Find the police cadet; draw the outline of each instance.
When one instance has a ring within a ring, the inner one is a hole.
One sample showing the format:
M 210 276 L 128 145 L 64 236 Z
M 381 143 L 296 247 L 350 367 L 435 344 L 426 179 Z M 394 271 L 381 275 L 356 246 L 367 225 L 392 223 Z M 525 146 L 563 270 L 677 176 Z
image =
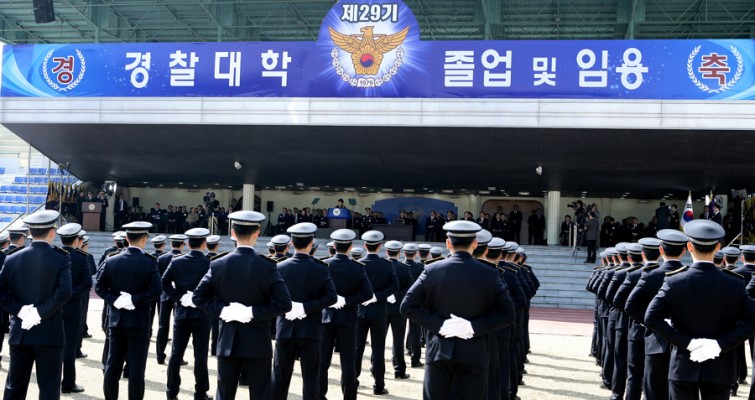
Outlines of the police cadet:
M 113 242 L 114 242 L 113 246 L 106 248 L 103 253 L 98 263 L 98 269 L 102 265 L 103 261 L 110 255 L 114 253 L 123 248 L 123 240 L 122 236 L 126 232 L 120 231 L 112 233 Z
M 713 262 L 716 267 L 720 268 L 724 268 L 725 266 L 725 257 L 723 252 L 722 251 L 718 251 L 714 253 L 714 255 Z
M 419 262 L 424 265 L 430 258 L 430 250 L 432 247 L 431 245 L 422 243 L 424 244 L 418 244 L 418 248 Z
M 741 255 L 740 249 L 735 247 L 725 247 L 720 250 L 724 255 L 724 261 L 726 269 L 733 270 L 737 268 L 736 264 Z
M 165 253 L 164 249 L 167 238 L 165 235 L 158 235 L 150 239 L 154 249 L 150 254 L 157 259 Z M 159 303 L 157 298 L 150 305 L 150 331 L 154 320 L 154 316 L 159 312 Z
M 364 264 L 349 258 L 347 254 L 351 250 L 353 255 L 352 243 L 356 236 L 355 232 L 349 229 L 340 229 L 331 233 L 330 237 L 333 241 L 336 255 L 323 261 L 329 265 L 329 271 L 337 292 L 337 301 L 322 312 L 323 332 L 321 345 L 319 373 L 319 384 L 320 398 L 325 399 L 328 388 L 328 372 L 336 342 L 343 343 L 356 343 L 357 329 L 357 307 L 364 302 L 372 298 L 373 293 L 371 284 L 365 272 Z M 356 346 L 340 346 L 339 353 L 341 369 L 341 388 L 343 399 L 348 400 L 357 399 L 356 363 L 362 360 L 356 360 Z
M 657 232 L 656 236 L 660 241 L 659 253 L 665 261 L 662 265 L 650 262 L 643 268 L 641 276 L 625 303 L 625 311 L 636 321 L 644 323 L 646 310 L 651 300 L 656 296 L 662 285 L 666 274 L 682 267 L 680 259 L 684 254 L 687 242 L 687 235 L 675 229 L 665 229 Z M 671 351 L 667 341 L 648 328 L 645 334 L 645 355 L 643 381 L 643 392 L 647 400 L 668 400 L 668 370 Z
M 105 400 L 118 399 L 119 381 L 125 360 L 129 367 L 129 377 L 128 390 L 130 399 L 140 399 L 144 397 L 146 360 L 150 338 L 149 331 L 149 305 L 160 293 L 161 284 L 155 258 L 142 250 L 146 245 L 151 222 L 136 221 L 122 226 L 128 238 L 129 247 L 123 251 L 106 259 L 95 284 L 95 291 L 110 307 L 108 326 L 109 346 L 105 368 L 103 391 Z
M 657 261 L 659 257 L 658 248 L 661 242 L 654 238 L 641 238 L 638 243 L 631 243 L 626 246 L 632 266 L 628 269 L 624 280 L 617 291 L 613 302 L 622 313 L 628 316 L 626 312 L 626 303 L 629 296 L 641 277 L 644 267 L 652 265 L 658 265 Z M 642 324 L 643 320 L 638 321 L 630 316 L 627 337 L 627 365 L 626 400 L 641 400 L 644 365 L 644 340 L 645 330 Z
M 531 266 L 526 263 L 527 257 L 526 250 L 522 247 L 518 247 L 516 253 L 518 258 L 515 261 L 525 273 L 524 275 L 531 287 L 533 298 L 540 286 L 540 283 Z M 524 328 L 524 362 L 528 364 L 527 354 L 531 353 L 530 348 L 529 326 L 530 314 L 530 308 L 528 306 L 524 315 L 523 330 Z
M 29 231 L 29 227 L 22 222 L 17 222 L 8 228 L 7 231 L 9 235 L 10 244 L 7 248 L 6 253 L 11 251 L 18 247 L 25 247 L 25 241 Z
M 266 243 L 266 247 L 268 251 L 268 255 L 271 257 L 275 255 L 275 252 L 274 245 L 271 240 Z
M 357 260 L 357 261 L 364 257 L 365 252 L 364 248 L 361 247 L 351 248 L 351 256 L 353 260 Z M 334 256 L 329 256 L 332 257 Z
M 616 268 L 606 289 L 604 299 L 610 304 L 609 323 L 613 320 L 613 365 L 613 372 L 611 380 L 612 400 L 622 399 L 624 395 L 626 387 L 627 367 L 627 337 L 629 325 L 629 321 L 628 317 L 622 310 L 618 308 L 614 302 L 616 293 L 624 281 L 629 270 L 632 266 L 629 261 L 629 255 L 627 245 L 630 243 L 618 243 L 616 248 L 620 262 L 620 266 Z
M 4 335 L 8 332 L 9 324 L 9 315 L 4 309 L 0 308 L 0 351 L 2 351 L 3 345 Z M 5 258 L 9 243 L 9 234 L 6 229 L 6 231 L 0 232 L 0 269 Z M 0 356 L 0 360 L 2 360 L 2 356 Z
M 742 256 L 742 260 L 744 265 L 736 270 L 734 271 L 745 277 L 746 285 L 746 291 L 748 292 L 749 296 L 755 298 L 755 280 L 752 279 L 753 274 L 755 274 L 755 246 L 751 245 L 742 245 L 740 249 Z M 749 398 L 755 398 L 755 385 L 751 385 L 750 388 Z M 755 352 L 751 349 L 755 349 L 753 337 L 749 337 L 748 341 L 753 355 Z
M 207 251 L 206 256 L 212 260 L 220 254 L 218 252 L 221 238 L 219 235 L 211 235 L 206 238 Z M 219 326 L 219 319 L 215 317 L 211 317 L 211 328 L 210 351 L 210 355 L 215 356 L 216 352 L 217 342 Z
M 501 250 L 501 260 L 498 267 L 504 268 L 504 272 L 512 272 L 525 299 L 523 307 L 519 308 L 516 300 L 514 299 L 515 322 L 512 325 L 513 332 L 510 341 L 509 355 L 510 359 L 509 373 L 510 399 L 517 399 L 518 388 L 523 385 L 524 361 L 525 356 L 523 343 L 524 331 L 522 327 L 532 294 L 530 288 L 521 271 L 514 263 L 518 246 L 516 242 L 511 241 L 505 242 Z M 513 278 L 504 276 L 504 281 L 507 282 Z
M 600 330 L 599 302 L 596 296 L 594 306 L 593 319 L 593 331 L 590 352 L 589 356 L 596 359 L 596 364 L 600 365 L 598 354 L 600 354 L 600 341 L 602 337 Z M 606 260 L 605 251 L 599 253 L 599 259 L 601 265 L 594 267 L 588 280 L 585 290 L 593 292 L 593 284 L 598 275 L 602 272 L 606 265 Z
M 76 353 L 76 358 L 85 358 L 88 356 L 81 351 L 84 338 L 91 338 L 92 336 L 88 331 L 87 319 L 91 288 L 90 290 L 81 296 L 82 304 L 82 311 L 81 322 L 82 326 Z M 86 259 L 87 259 L 88 271 L 92 285 L 94 282 L 94 276 L 96 275 L 97 267 L 92 254 L 88 252 L 89 237 L 86 235 L 86 231 L 82 229 L 78 232 L 79 240 L 79 249 L 84 252 Z
M 334 241 L 329 241 L 331 242 L 327 242 L 326 245 L 328 252 L 328 256 L 326 257 L 332 257 L 336 255 L 336 250 Z
M 453 381 L 462 399 L 483 399 L 486 393 L 492 333 L 513 323 L 515 318 L 513 304 L 498 271 L 475 260 L 471 254 L 476 245 L 476 234 L 481 228 L 472 221 L 453 221 L 442 226 L 448 236 L 446 243 L 452 254 L 449 258 L 427 265 L 425 271 L 409 290 L 401 305 L 401 313 L 428 329 L 428 337 L 424 386 L 424 399 L 448 399 L 451 386 Z
M 194 228 L 185 232 L 190 250 L 187 254 L 174 256 L 162 277 L 162 290 L 176 303 L 174 312 L 173 337 L 171 355 L 167 370 L 167 386 L 166 393 L 169 400 L 176 399 L 180 389 L 180 371 L 181 363 L 191 336 L 194 353 L 194 373 L 195 381 L 194 400 L 212 400 L 207 394 L 209 390 L 209 383 L 207 362 L 210 331 L 210 315 L 195 307 L 192 299 L 193 291 L 210 268 L 210 260 L 203 252 L 206 248 L 205 241 L 210 232 L 207 228 Z
M 363 355 L 369 333 L 372 352 L 371 361 L 371 370 L 374 377 L 373 394 L 378 395 L 389 394 L 385 387 L 384 377 L 385 373 L 385 343 L 387 327 L 387 299 L 399 290 L 399 283 L 391 263 L 378 255 L 385 235 L 381 231 L 372 230 L 366 232 L 361 236 L 368 254 L 360 261 L 365 264 L 365 270 L 373 289 L 373 294 L 372 298 L 362 303 L 358 310 L 357 348 L 356 369 L 358 378 L 361 372 Z
M 290 236 L 283 234 L 274 236 L 271 240 L 275 253 L 272 258 L 279 262 L 285 260 L 293 255 L 288 252 L 291 240 Z
M 409 321 L 409 331 L 407 341 L 408 353 L 411 357 L 411 368 L 418 368 L 424 366 L 421 360 L 422 349 L 421 342 L 422 331 L 420 326 L 416 322 Z M 408 243 L 403 246 L 402 250 L 405 258 L 405 263 L 409 266 L 409 270 L 412 276 L 412 285 L 424 271 L 424 266 L 420 262 L 416 261 L 416 256 L 419 249 L 418 245 L 414 243 Z
M 430 259 L 433 260 L 437 260 L 441 258 L 444 251 L 442 247 L 436 246 L 432 246 L 429 252 L 430 254 Z
M 79 346 L 81 333 L 83 312 L 82 308 L 83 304 L 82 297 L 88 296 L 92 286 L 92 280 L 89 269 L 87 254 L 78 248 L 80 239 L 78 234 L 81 230 L 81 225 L 74 223 L 69 223 L 59 228 L 57 232 L 61 239 L 63 250 L 67 251 L 71 260 L 71 276 L 72 292 L 62 309 L 65 339 L 63 355 L 63 376 L 61 389 L 63 394 L 72 393 L 79 393 L 85 390 L 76 384 L 76 370 L 75 366 L 76 354 Z
M 496 331 L 496 337 L 498 344 L 498 367 L 500 375 L 500 396 L 501 400 L 517 399 L 519 374 L 517 353 L 519 345 L 516 341 L 518 328 L 516 323 Z M 518 271 L 503 260 L 509 255 L 506 249 L 506 242 L 500 238 L 492 238 L 488 244 L 485 260 L 495 265 L 502 276 L 514 305 L 515 315 L 522 316 L 528 302 L 526 296 L 517 277 Z
M 261 213 L 252 211 L 236 211 L 228 215 L 231 225 L 231 236 L 236 239 L 236 250 L 211 261 L 210 269 L 194 291 L 192 300 L 197 307 L 220 319 L 218 344 L 216 349 L 218 381 L 216 400 L 234 400 L 242 370 L 248 375 L 250 398 L 268 400 L 272 399 L 271 382 L 271 368 L 272 350 L 270 328 L 270 321 L 291 310 L 291 300 L 288 290 L 273 261 L 257 254 L 253 249 L 260 234 L 260 224 L 266 219 Z
M 724 229 L 714 222 L 705 220 L 692 220 L 685 225 L 684 230 L 689 239 L 687 247 L 693 257 L 694 263 L 667 274 L 659 293 L 650 303 L 645 318 L 646 326 L 675 346 L 672 352 L 669 370 L 669 393 L 671 399 L 728 399 L 731 385 L 737 380 L 736 355 L 732 350 L 755 332 L 755 302 L 744 290 L 744 278 L 732 271 L 717 269 L 712 262 L 714 254 L 720 247 L 720 241 L 725 235 Z
M 168 342 L 170 327 L 171 314 L 175 306 L 175 302 L 163 289 L 159 298 L 158 319 L 158 329 L 156 339 L 156 349 L 157 363 L 164 366 L 166 357 L 165 351 Z M 158 274 L 162 277 L 171 261 L 174 256 L 180 256 L 183 252 L 183 250 L 187 236 L 183 234 L 176 234 L 169 237 L 171 245 L 171 251 L 163 254 L 157 259 Z
M 609 265 L 599 277 L 594 286 L 596 289 L 596 294 L 601 303 L 601 323 L 603 326 L 603 341 L 602 345 L 603 351 L 601 364 L 602 368 L 602 379 L 601 388 L 611 390 L 611 385 L 614 363 L 614 347 L 615 323 L 616 319 L 615 314 L 611 314 L 612 308 L 611 303 L 606 300 L 605 293 L 616 269 L 620 264 L 618 257 L 618 251 L 614 248 L 607 248 L 606 253 L 610 261 Z
M 406 318 L 400 313 L 399 308 L 401 302 L 406 293 L 413 283 L 414 279 L 411 273 L 409 265 L 398 260 L 399 255 L 403 246 L 403 242 L 393 240 L 385 243 L 388 259 L 391 263 L 399 283 L 399 287 L 397 291 L 387 299 L 387 313 L 388 327 L 391 331 L 393 343 L 392 346 L 392 361 L 395 379 L 407 379 L 411 377 L 406 372 L 406 364 L 404 356 L 406 332 Z
M 274 357 L 273 382 L 273 400 L 284 400 L 288 398 L 290 382 L 296 358 L 300 360 L 303 385 L 302 399 L 307 400 L 315 400 L 319 398 L 319 369 L 322 333 L 322 310 L 337 302 L 337 293 L 326 263 L 309 256 L 317 227 L 314 223 L 304 222 L 288 227 L 295 253 L 292 257 L 278 263 L 278 270 L 290 293 L 292 304 L 291 311 L 277 318 Z
M 218 253 L 220 242 L 221 237 L 218 235 L 211 235 L 206 238 L 206 243 L 207 251 L 206 255 L 209 259 L 215 257 Z
M 315 256 L 316 253 L 319 246 L 318 242 L 317 240 L 313 240 L 311 248 L 309 252 L 310 257 L 311 256 Z
M 36 373 L 40 399 L 60 399 L 61 370 L 64 341 L 64 327 L 61 309 L 72 292 L 71 280 L 70 257 L 66 251 L 52 245 L 55 237 L 54 225 L 60 215 L 57 211 L 43 209 L 24 218 L 23 222 L 28 226 L 35 241 L 27 247 L 18 247 L 8 252 L 0 276 L 0 301 L 4 309 L 11 315 L 9 341 L 10 365 L 5 386 L 4 399 L 26 399 L 32 367 L 36 364 Z

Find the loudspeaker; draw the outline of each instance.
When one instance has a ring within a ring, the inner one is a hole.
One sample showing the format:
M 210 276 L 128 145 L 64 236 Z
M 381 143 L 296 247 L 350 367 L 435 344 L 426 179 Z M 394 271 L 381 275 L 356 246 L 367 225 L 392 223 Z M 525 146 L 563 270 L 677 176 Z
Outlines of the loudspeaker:
M 132 200 L 132 206 L 135 207 L 139 207 L 140 205 L 140 201 L 139 197 L 133 197 Z
M 266 206 L 267 213 L 268 212 L 273 212 L 274 210 L 274 202 L 272 201 L 267 201 Z
M 35 17 L 36 23 L 47 23 L 55 21 L 54 9 L 53 0 L 33 0 L 33 6 Z

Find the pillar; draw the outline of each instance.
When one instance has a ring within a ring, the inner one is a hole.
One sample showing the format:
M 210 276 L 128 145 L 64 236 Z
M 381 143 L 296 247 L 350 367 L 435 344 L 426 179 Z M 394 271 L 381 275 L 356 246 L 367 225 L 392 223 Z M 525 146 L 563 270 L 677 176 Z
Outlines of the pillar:
M 254 200 L 255 184 L 244 184 L 242 190 L 243 201 L 242 205 L 243 209 L 244 210 L 254 211 Z
M 548 191 L 548 195 L 546 199 L 547 207 L 546 224 L 547 245 L 559 245 L 560 219 L 560 206 L 561 198 L 560 191 Z

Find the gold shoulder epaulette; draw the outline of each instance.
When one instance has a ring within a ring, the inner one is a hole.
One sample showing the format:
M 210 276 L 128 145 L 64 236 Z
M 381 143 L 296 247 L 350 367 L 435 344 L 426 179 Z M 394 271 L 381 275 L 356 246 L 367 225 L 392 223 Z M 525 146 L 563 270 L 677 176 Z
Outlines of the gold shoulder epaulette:
M 505 270 L 507 270 L 515 274 L 519 273 L 518 272 L 516 269 L 504 264 L 502 267 Z
M 650 271 L 659 267 L 661 266 L 658 264 L 650 264 L 652 265 L 645 266 L 643 269 L 643 271 Z
M 643 265 L 635 265 L 637 266 L 633 266 L 627 269 L 627 272 L 633 272 L 635 271 L 643 268 Z
M 53 248 L 57 251 L 63 254 L 68 255 L 69 255 L 69 252 L 66 250 L 57 246 L 53 245 Z
M 217 254 L 210 258 L 212 260 L 214 260 L 222 257 L 228 254 L 228 252 L 224 252 Z
M 739 278 L 744 280 L 745 279 L 744 276 L 738 273 L 733 271 L 734 270 L 723 269 L 722 270 Z
M 497 267 L 497 264 L 491 262 L 483 259 L 477 259 L 477 261 L 485 265 L 487 265 L 493 267 Z
M 6 253 L 6 257 L 8 255 L 10 255 L 26 247 L 24 246 L 18 246 L 11 250 Z
M 672 276 L 679 273 L 686 271 L 689 267 L 688 266 L 684 266 L 674 271 L 668 272 L 667 271 L 666 276 Z
M 76 247 L 75 251 L 83 255 L 88 256 L 89 254 L 89 253 L 81 249 L 77 248 Z
M 311 259 L 318 263 L 323 265 L 328 266 L 328 264 L 321 260 L 314 257 L 310 257 L 313 258 Z
M 111 257 L 120 253 L 119 251 L 111 251 L 113 252 L 106 253 L 106 258 L 107 258 Z
M 404 262 L 399 261 L 399 263 L 407 267 L 407 268 L 411 268 L 412 267 L 408 264 Z
M 357 260 L 352 259 L 353 262 L 361 266 L 365 266 L 366 265 L 362 262 Z
M 276 264 L 280 261 L 263 254 L 259 254 L 262 259 L 266 260 L 275 264 Z
M 436 258 L 438 259 L 434 259 L 426 262 L 425 264 L 426 266 L 431 264 L 435 262 L 444 259 L 442 258 Z

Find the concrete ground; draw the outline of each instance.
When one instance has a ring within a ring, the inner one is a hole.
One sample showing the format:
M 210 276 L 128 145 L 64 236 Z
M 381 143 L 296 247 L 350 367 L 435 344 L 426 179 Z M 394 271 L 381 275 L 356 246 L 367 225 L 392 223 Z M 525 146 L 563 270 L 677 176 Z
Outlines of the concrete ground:
M 528 374 L 524 376 L 525 386 L 521 387 L 519 394 L 522 399 L 552 400 L 583 399 L 588 400 L 609 398 L 610 392 L 599 388 L 599 369 L 588 355 L 592 329 L 590 312 L 570 310 L 533 309 L 530 323 L 532 352 L 529 356 L 530 363 L 525 366 Z M 94 400 L 103 398 L 100 357 L 105 336 L 99 328 L 99 320 L 102 301 L 93 297 L 90 304 L 89 325 L 93 338 L 84 340 L 84 352 L 90 356 L 77 362 L 78 384 L 85 388 L 86 392 L 76 395 L 64 395 L 62 398 Z M 359 388 L 359 396 L 365 398 L 422 399 L 423 369 L 407 369 L 412 378 L 405 380 L 394 380 L 390 363 L 390 348 L 386 355 L 387 364 L 386 387 L 391 393 L 387 396 L 373 396 L 372 391 L 372 380 L 368 374 L 361 377 L 362 384 Z M 155 358 L 153 336 L 146 374 L 146 399 L 165 399 L 166 366 L 158 365 Z M 192 399 L 194 381 L 191 368 L 193 363 L 188 352 L 186 358 L 190 364 L 182 369 L 182 390 L 178 398 Z M 341 398 L 338 382 L 340 374 L 337 355 L 329 373 L 329 396 L 332 400 Z M 297 366 L 294 375 L 289 399 L 300 399 L 302 380 Z M 2 351 L 3 358 L 0 373 L 0 382 L 5 382 L 9 362 L 7 342 Z M 211 392 L 213 396 L 216 388 L 216 359 L 210 356 L 209 361 Z M 33 399 L 38 397 L 35 377 L 32 377 L 28 398 Z M 121 380 L 121 398 L 127 398 L 127 380 Z M 364 359 L 363 371 L 368 371 L 369 353 L 367 349 Z M 248 398 L 245 391 L 239 391 L 238 399 Z M 746 386 L 740 390 L 744 393 L 750 388 Z M 387 343 L 392 343 L 390 336 Z

